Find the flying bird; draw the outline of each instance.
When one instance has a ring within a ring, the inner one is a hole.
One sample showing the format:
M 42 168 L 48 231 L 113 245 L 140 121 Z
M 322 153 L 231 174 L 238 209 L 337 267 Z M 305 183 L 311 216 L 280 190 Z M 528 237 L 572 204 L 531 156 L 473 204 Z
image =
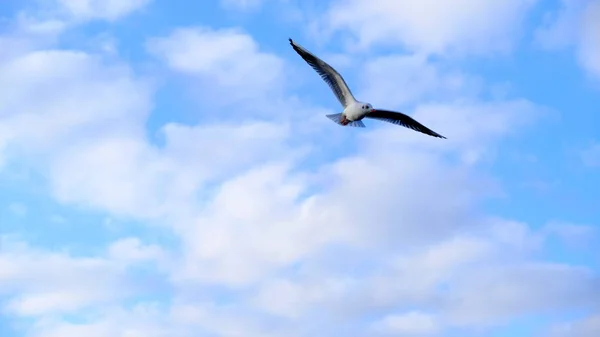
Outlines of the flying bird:
M 371 104 L 363 102 L 357 101 L 343 78 L 334 68 L 301 46 L 297 44 L 290 37 L 289 41 L 294 50 L 316 71 L 329 86 L 341 104 L 344 109 L 341 113 L 327 115 L 325 116 L 340 125 L 344 126 L 365 127 L 362 121 L 363 118 L 369 118 L 383 121 L 403 126 L 431 136 L 445 139 L 445 137 L 433 131 L 409 116 L 403 113 L 380 109 L 374 109 Z

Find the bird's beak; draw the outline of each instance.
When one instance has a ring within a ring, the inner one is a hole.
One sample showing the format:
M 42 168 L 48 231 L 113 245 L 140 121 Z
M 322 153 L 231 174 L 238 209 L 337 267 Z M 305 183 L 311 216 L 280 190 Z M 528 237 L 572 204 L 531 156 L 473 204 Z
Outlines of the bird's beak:
M 370 113 L 376 112 L 376 109 L 372 109 L 371 108 Z

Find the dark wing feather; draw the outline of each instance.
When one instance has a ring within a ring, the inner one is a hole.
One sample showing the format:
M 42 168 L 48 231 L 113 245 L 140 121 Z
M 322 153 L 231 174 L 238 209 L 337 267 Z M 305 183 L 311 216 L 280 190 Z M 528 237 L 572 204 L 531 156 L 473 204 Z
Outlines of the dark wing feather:
M 375 109 L 364 117 L 380 120 L 399 125 L 406 127 L 411 129 L 431 136 L 445 139 L 445 137 L 435 132 L 428 128 L 409 116 L 405 114 L 392 111 Z
M 314 69 L 329 86 L 336 96 L 337 98 L 344 108 L 350 104 L 356 101 L 348 86 L 340 74 L 331 66 L 310 52 L 294 42 L 292 39 L 289 39 L 290 44 L 297 53 Z

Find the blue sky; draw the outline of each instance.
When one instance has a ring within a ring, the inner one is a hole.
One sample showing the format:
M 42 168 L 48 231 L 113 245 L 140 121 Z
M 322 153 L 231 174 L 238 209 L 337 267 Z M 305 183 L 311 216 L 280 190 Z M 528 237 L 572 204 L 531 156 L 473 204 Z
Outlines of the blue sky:
M 537 0 L 418 2 L 383 0 L 226 0 L 205 2 L 149 0 L 8 0 L 0 4 L 0 244 L 0 335 L 9 337 L 220 336 L 596 336 L 600 333 L 598 227 L 600 148 L 597 109 L 600 104 L 600 2 L 596 0 L 561 1 Z M 344 76 L 357 98 L 377 106 L 405 112 L 448 138 L 443 141 L 394 125 L 368 120 L 366 129 L 342 128 L 323 116 L 342 110 L 325 83 L 287 44 L 290 37 L 334 66 Z

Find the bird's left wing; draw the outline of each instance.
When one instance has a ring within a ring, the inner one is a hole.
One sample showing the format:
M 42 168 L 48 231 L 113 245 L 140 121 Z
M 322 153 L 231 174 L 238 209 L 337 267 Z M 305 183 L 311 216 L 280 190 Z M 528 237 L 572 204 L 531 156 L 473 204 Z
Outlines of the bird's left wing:
M 447 138 L 428 128 L 409 116 L 403 113 L 386 110 L 374 109 L 368 114 L 364 117 L 380 120 L 399 125 L 406 127 L 411 129 L 434 137 L 441 138 Z
M 297 53 L 316 71 L 329 86 L 336 96 L 337 98 L 344 108 L 350 104 L 356 102 L 356 100 L 348 86 L 341 75 L 332 67 L 330 65 L 296 43 L 291 39 L 289 39 L 290 44 Z

